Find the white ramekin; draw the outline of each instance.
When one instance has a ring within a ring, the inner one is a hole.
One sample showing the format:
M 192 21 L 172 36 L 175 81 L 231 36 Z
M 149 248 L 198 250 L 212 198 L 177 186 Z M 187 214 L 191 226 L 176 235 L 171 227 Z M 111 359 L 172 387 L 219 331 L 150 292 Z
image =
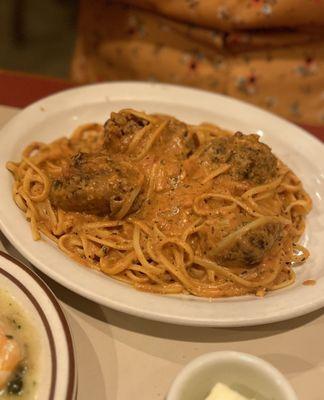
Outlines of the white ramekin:
M 175 379 L 171 387 L 167 396 L 167 400 L 204 400 L 210 392 L 212 388 L 217 382 L 221 382 L 236 390 L 249 399 L 262 400 L 276 399 L 277 400 L 298 400 L 296 394 L 287 380 L 276 368 L 264 360 L 249 354 L 231 351 L 222 351 L 205 354 L 195 359 L 185 366 Z

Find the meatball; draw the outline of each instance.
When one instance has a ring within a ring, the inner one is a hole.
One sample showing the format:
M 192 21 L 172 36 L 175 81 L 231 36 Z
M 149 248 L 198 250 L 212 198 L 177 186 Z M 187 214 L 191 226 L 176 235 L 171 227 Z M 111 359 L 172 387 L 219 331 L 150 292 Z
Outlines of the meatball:
M 222 265 L 228 266 L 247 267 L 252 266 L 261 262 L 266 254 L 269 254 L 274 245 L 281 240 L 283 235 L 283 226 L 279 223 L 268 223 L 254 230 L 249 231 L 233 244 L 230 248 L 226 248 L 215 256 L 217 262 Z
M 128 148 L 129 144 L 135 133 L 137 131 L 143 128 L 150 123 L 149 121 L 140 118 L 133 114 L 127 110 L 123 110 L 117 113 L 112 112 L 110 117 L 104 125 L 104 145 L 107 150 L 113 152 L 125 152 Z
M 186 124 L 174 118 L 169 119 L 167 128 L 162 142 L 159 148 L 162 149 L 163 147 L 163 152 L 170 158 L 171 156 L 178 160 L 184 160 L 191 156 L 198 147 L 198 144 L 195 137 L 188 129 Z
M 106 150 L 111 153 L 123 153 L 127 151 L 135 133 L 144 128 L 150 124 L 150 127 L 146 131 L 142 139 L 145 143 L 153 135 L 156 130 L 160 128 L 162 123 L 166 123 L 165 127 L 155 141 L 153 147 L 158 148 L 159 154 L 166 153 L 170 157 L 182 160 L 189 157 L 198 146 L 192 134 L 189 133 L 188 128 L 186 124 L 174 118 L 168 116 L 160 115 L 148 116 L 151 120 L 142 119 L 128 110 L 123 110 L 117 113 L 111 113 L 110 119 L 105 123 L 104 128 L 105 136 L 104 145 Z M 135 152 L 141 152 L 141 144 L 137 143 Z
M 132 191 L 141 186 L 141 179 L 139 174 L 135 167 L 131 167 L 126 163 L 108 156 L 102 153 L 97 154 L 77 153 L 71 160 L 64 173 L 62 178 L 53 181 L 50 193 L 50 197 L 52 204 L 66 211 L 76 211 L 99 215 L 108 215 L 113 216 L 119 211 Z
M 259 142 L 259 136 L 255 134 L 244 135 L 238 131 L 235 135 L 227 137 L 220 137 L 213 140 L 211 145 L 203 157 L 207 157 L 211 162 L 219 164 L 226 163 L 231 165 L 229 172 L 233 179 L 240 181 L 246 180 L 256 184 L 262 184 L 268 181 L 277 175 L 277 159 L 272 153 L 270 147 L 263 143 Z

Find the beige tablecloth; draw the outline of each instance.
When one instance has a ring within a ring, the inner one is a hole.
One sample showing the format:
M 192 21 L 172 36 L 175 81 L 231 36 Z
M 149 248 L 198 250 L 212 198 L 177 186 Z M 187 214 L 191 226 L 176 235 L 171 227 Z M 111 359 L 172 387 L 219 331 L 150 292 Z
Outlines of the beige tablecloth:
M 67 316 L 74 338 L 78 369 L 79 391 L 78 400 L 128 400 L 132 399 L 149 400 L 163 400 L 172 381 L 181 368 L 192 359 L 206 352 L 222 350 L 233 350 L 246 352 L 262 357 L 283 372 L 295 389 L 300 400 L 324 400 L 324 315 L 322 310 L 310 314 L 290 321 L 257 327 L 229 329 L 198 328 L 174 326 L 156 322 L 152 322 L 126 315 L 98 305 L 73 293 L 41 274 L 43 278 L 58 297 Z M 18 110 L 0 106 L 0 126 L 13 116 Z M 8 252 L 23 259 L 1 235 L 0 239 Z

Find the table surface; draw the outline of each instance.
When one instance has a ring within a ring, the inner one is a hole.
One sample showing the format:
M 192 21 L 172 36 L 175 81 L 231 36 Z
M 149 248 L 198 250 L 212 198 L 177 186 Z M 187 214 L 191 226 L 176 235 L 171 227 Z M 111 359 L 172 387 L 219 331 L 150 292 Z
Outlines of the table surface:
M 78 400 L 87 400 L 91 398 L 97 400 L 128 400 L 134 398 L 144 400 L 160 400 L 164 399 L 171 382 L 183 366 L 194 358 L 206 352 L 224 350 L 233 350 L 245 352 L 261 357 L 270 362 L 282 372 L 292 384 L 301 400 L 323 400 L 324 362 L 324 314 L 322 310 L 285 322 L 256 327 L 223 329 L 183 327 L 148 321 L 120 313 L 87 300 L 66 289 L 40 273 L 41 277 L 45 280 L 57 296 L 67 316 L 74 339 L 77 360 L 79 388 Z M 20 110 L 10 107 L 0 106 L 0 127 Z M 0 103 L 12 105 L 13 100 L 21 106 L 25 105 L 23 100 L 8 99 L 3 96 L 0 71 Z M 7 241 L 2 235 L 0 241 L 8 252 L 27 263 Z M 324 129 L 320 130 L 318 136 L 324 139 Z M 56 85 L 53 91 L 59 90 Z

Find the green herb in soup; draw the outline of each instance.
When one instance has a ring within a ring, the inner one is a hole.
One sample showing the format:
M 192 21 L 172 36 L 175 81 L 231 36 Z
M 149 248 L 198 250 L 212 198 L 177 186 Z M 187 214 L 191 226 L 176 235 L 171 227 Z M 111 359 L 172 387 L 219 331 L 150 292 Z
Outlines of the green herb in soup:
M 19 305 L 10 297 L 8 293 L 0 288 L 0 400 L 34 400 L 37 386 L 37 368 L 39 352 L 39 338 L 27 315 Z

